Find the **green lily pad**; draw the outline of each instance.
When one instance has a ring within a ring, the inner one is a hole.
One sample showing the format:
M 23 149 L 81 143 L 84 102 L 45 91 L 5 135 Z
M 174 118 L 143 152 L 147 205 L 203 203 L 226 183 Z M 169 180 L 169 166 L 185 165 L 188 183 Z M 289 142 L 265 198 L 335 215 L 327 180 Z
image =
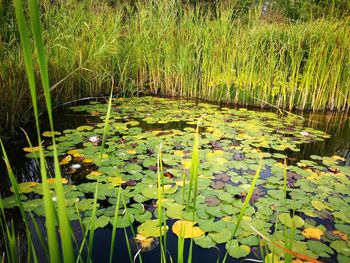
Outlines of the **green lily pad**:
M 227 243 L 225 247 L 231 257 L 236 258 L 241 258 L 246 256 L 250 254 L 250 247 L 246 245 L 239 245 L 238 241 L 236 240 L 232 240 L 228 242 Z

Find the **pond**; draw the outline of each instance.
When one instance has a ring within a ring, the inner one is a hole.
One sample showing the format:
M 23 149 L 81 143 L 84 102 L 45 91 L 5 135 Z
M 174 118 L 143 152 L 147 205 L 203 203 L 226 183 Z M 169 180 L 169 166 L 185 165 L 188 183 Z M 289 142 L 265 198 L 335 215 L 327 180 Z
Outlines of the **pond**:
M 117 248 L 118 262 L 128 262 L 129 258 L 127 245 L 129 241 L 133 255 L 140 249 L 143 262 L 160 262 L 160 235 L 166 233 L 168 256 L 177 259 L 178 236 L 186 236 L 185 247 L 191 246 L 189 237 L 193 237 L 193 262 L 216 262 L 217 258 L 223 259 L 227 250 L 229 254 L 226 262 L 239 262 L 243 259 L 262 259 L 259 239 L 264 244 L 264 236 L 270 240 L 266 245 L 270 251 L 274 251 L 276 261 L 284 250 L 274 244 L 289 248 L 303 255 L 323 261 L 350 262 L 350 245 L 348 238 L 350 231 L 350 136 L 349 116 L 342 114 L 324 114 L 273 112 L 254 109 L 222 107 L 208 103 L 150 97 L 114 99 L 103 155 L 101 150 L 107 106 L 105 102 L 97 101 L 56 112 L 57 141 L 68 213 L 78 242 L 82 237 L 81 228 L 77 220 L 81 217 L 83 225 L 87 226 L 91 220 L 95 189 L 98 181 L 98 205 L 93 253 L 93 259 L 99 262 L 108 262 L 113 218 L 117 215 Z M 42 189 L 39 169 L 35 159 L 37 148 L 25 145 L 23 152 L 22 147 L 10 147 L 9 153 L 13 168 L 20 182 L 20 189 L 25 197 L 23 203 L 26 210 L 32 212 L 43 223 Z M 189 188 L 197 123 L 200 118 L 199 129 L 199 160 L 196 199 Z M 15 203 L 10 191 L 10 184 L 5 180 L 1 187 L 2 195 L 10 196 L 3 200 L 12 216 L 16 217 Z M 53 175 L 51 132 L 44 132 L 42 146 L 48 159 L 49 172 Z M 159 229 L 158 207 L 162 207 L 161 216 L 167 219 L 168 228 Z M 162 201 L 158 203 L 158 175 L 161 175 Z M 161 172 L 158 166 L 159 151 L 161 154 Z M 248 194 L 256 182 L 251 198 Z M 44 254 L 39 254 L 42 263 L 45 259 Z M 38 239 L 35 245 L 40 246 Z

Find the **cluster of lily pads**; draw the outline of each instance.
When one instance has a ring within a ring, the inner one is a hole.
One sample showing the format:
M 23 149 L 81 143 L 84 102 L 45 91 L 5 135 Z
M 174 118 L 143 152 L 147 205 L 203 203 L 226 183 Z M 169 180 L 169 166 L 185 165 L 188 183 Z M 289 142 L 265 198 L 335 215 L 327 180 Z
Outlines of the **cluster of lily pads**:
M 341 165 L 344 160 L 340 156 L 324 157 L 312 155 L 309 160 L 288 160 L 288 153 L 300 151 L 301 144 L 325 140 L 329 136 L 321 131 L 303 127 L 303 119 L 294 115 L 279 115 L 269 112 L 260 112 L 244 109 L 221 108 L 210 104 L 150 97 L 114 99 L 104 153 L 100 157 L 100 146 L 104 129 L 104 123 L 107 107 L 105 103 L 93 102 L 87 105 L 72 107 L 73 111 L 86 112 L 100 120 L 96 123 L 56 132 L 64 185 L 67 208 L 70 220 L 77 220 L 81 215 L 85 224 L 90 222 L 96 184 L 99 184 L 96 228 L 104 227 L 113 222 L 115 210 L 119 209 L 118 227 L 137 226 L 136 241 L 142 245 L 158 244 L 156 238 L 165 233 L 169 228 L 160 228 L 157 216 L 157 155 L 159 146 L 162 142 L 163 192 L 162 206 L 165 210 L 164 217 L 173 222 L 172 231 L 183 238 L 193 238 L 196 245 L 206 249 L 225 243 L 229 255 L 235 258 L 245 257 L 251 254 L 251 248 L 259 245 L 259 232 L 271 241 L 266 243 L 275 254 L 275 262 L 282 258 L 285 251 L 271 243 L 275 243 L 312 258 L 326 258 L 335 255 L 339 262 L 350 262 L 350 243 L 348 239 L 350 232 L 350 167 Z M 191 204 L 186 204 L 187 188 L 189 178 L 193 140 L 197 121 L 205 113 L 200 126 L 199 173 L 194 222 L 192 210 L 186 209 Z M 42 201 L 42 185 L 38 182 L 26 182 L 19 185 L 23 198 L 24 209 L 44 216 Z M 260 177 L 239 228 L 233 236 L 238 217 L 261 158 L 262 162 Z M 41 146 L 24 148 L 29 157 L 34 157 L 39 147 L 43 147 L 46 156 L 53 155 L 49 140 L 54 134 L 45 132 L 46 140 Z M 16 206 L 14 197 L 4 198 L 5 207 Z M 55 179 L 49 179 L 52 186 L 53 201 L 55 201 L 54 185 Z M 118 191 L 121 191 L 122 200 L 116 208 Z

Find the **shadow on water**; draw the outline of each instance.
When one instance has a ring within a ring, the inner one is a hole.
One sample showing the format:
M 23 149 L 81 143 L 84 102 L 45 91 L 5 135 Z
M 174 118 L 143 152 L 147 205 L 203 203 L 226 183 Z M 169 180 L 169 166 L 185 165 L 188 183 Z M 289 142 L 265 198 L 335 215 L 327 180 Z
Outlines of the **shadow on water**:
M 299 113 L 304 119 L 305 126 L 324 131 L 332 136 L 324 141 L 301 145 L 301 151 L 296 153 L 291 153 L 291 157 L 297 160 L 305 159 L 309 159 L 311 155 L 329 156 L 338 155 L 346 159 L 344 164 L 350 165 L 350 119 L 349 115 L 341 113 Z M 14 172 L 19 182 L 32 181 L 40 181 L 40 171 L 34 159 L 26 158 L 22 148 L 27 145 L 23 135 L 21 139 L 13 142 L 7 143 L 6 148 Z M 69 108 L 65 108 L 55 112 L 55 130 L 60 131 L 71 128 L 75 128 L 84 124 L 95 124 L 99 122 L 99 117 L 92 116 L 71 111 Z M 108 262 L 112 227 L 106 227 L 95 232 L 93 251 L 93 262 Z M 217 248 L 203 249 L 194 245 L 193 262 L 216 262 L 218 256 L 223 259 L 225 251 L 224 245 L 218 243 Z M 129 260 L 125 238 L 123 229 L 118 229 L 117 236 L 117 241 L 118 245 L 115 252 L 115 262 L 128 262 Z M 140 122 L 140 126 L 145 130 L 166 129 L 175 129 L 182 130 L 189 125 L 184 122 L 178 122 L 163 124 L 148 124 Z M 177 239 L 171 231 L 168 231 L 168 251 L 174 262 L 177 260 Z M 10 194 L 10 183 L 5 176 L 6 172 L 3 161 L 0 165 L 0 170 L 3 177 L 1 181 L 0 192 L 2 196 L 6 196 Z M 142 253 L 142 258 L 144 262 L 158 262 L 160 257 L 159 245 L 151 251 Z M 8 217 L 13 218 L 20 236 L 25 237 L 19 233 L 25 231 L 19 219 L 19 214 L 14 210 L 10 210 Z M 80 226 L 76 222 L 72 222 L 73 229 L 78 241 L 80 241 L 82 237 Z M 37 144 L 34 128 L 29 126 L 24 129 L 28 132 L 34 146 Z M 258 258 L 259 252 L 257 248 L 252 248 L 252 251 L 248 258 Z M 42 131 L 49 130 L 48 121 L 42 120 Z M 45 262 L 45 256 L 42 250 L 38 255 L 40 262 Z M 41 247 L 38 238 L 34 236 L 34 242 L 36 246 Z M 44 219 L 40 218 L 40 228 L 44 231 Z M 241 260 L 233 260 L 230 256 L 226 262 L 238 262 Z M 265 170 L 263 177 L 269 177 L 269 171 Z M 49 170 L 53 170 L 52 164 L 48 160 Z M 132 237 L 129 228 L 127 232 L 130 239 Z M 27 244 L 23 244 L 22 250 L 25 251 Z M 187 239 L 185 244 L 190 245 Z

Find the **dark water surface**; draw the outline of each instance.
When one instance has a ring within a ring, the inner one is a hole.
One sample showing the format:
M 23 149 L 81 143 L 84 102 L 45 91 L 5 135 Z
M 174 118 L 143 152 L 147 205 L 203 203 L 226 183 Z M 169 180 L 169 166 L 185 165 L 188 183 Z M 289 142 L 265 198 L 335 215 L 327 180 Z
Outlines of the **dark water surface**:
M 346 159 L 344 164 L 350 165 L 350 116 L 344 113 L 296 113 L 304 118 L 305 126 L 323 131 L 331 135 L 332 137 L 322 142 L 317 142 L 301 145 L 301 151 L 297 153 L 291 152 L 287 154 L 297 161 L 303 159 L 309 159 L 310 155 L 330 156 L 334 155 L 338 155 Z M 32 181 L 40 181 L 40 174 L 39 169 L 34 159 L 26 158 L 22 148 L 27 145 L 24 135 L 15 141 L 5 145 L 13 170 L 19 182 Z M 54 115 L 55 123 L 55 131 L 61 131 L 67 129 L 73 129 L 81 125 L 88 124 L 94 125 L 100 121 L 99 117 L 93 117 L 87 114 L 72 112 L 68 107 L 57 110 Z M 93 258 L 94 262 L 108 262 L 109 256 L 109 250 L 112 227 L 96 230 L 94 239 Z M 225 251 L 224 244 L 217 245 L 218 248 L 204 249 L 194 246 L 193 262 L 216 262 L 218 257 L 223 258 Z M 118 245 L 115 254 L 115 258 L 114 262 L 129 262 L 125 237 L 123 229 L 118 229 L 116 242 Z M 10 184 L 7 175 L 3 162 L 1 162 L 0 168 L 2 178 L 1 181 L 0 192 L 3 197 L 9 195 Z M 177 257 L 177 239 L 172 231 L 168 231 L 168 239 L 167 239 L 169 254 L 175 262 Z M 142 258 L 144 262 L 159 262 L 160 256 L 159 246 L 149 252 L 142 253 Z M 142 129 L 169 128 L 182 129 L 188 125 L 185 123 L 177 122 L 164 125 L 141 125 Z M 34 128 L 29 126 L 26 129 L 32 141 L 33 145 L 37 145 Z M 16 211 L 9 211 L 9 217 L 14 217 L 16 226 L 21 230 L 21 224 Z M 82 233 L 76 221 L 72 223 L 77 240 L 81 239 Z M 259 258 L 259 250 L 252 248 L 252 252 L 247 258 Z M 42 126 L 41 131 L 49 130 L 48 122 L 44 119 L 41 123 Z M 45 262 L 44 254 L 39 254 L 39 262 Z M 227 262 L 235 262 L 229 256 Z M 35 243 L 39 246 L 39 241 L 34 237 Z M 333 259 L 327 259 L 327 262 L 333 262 Z M 131 238 L 130 229 L 127 235 Z M 44 220 L 40 219 L 43 225 Z M 235 260 L 236 263 L 242 260 Z M 25 250 L 25 244 L 22 249 Z M 188 240 L 185 241 L 189 244 Z

